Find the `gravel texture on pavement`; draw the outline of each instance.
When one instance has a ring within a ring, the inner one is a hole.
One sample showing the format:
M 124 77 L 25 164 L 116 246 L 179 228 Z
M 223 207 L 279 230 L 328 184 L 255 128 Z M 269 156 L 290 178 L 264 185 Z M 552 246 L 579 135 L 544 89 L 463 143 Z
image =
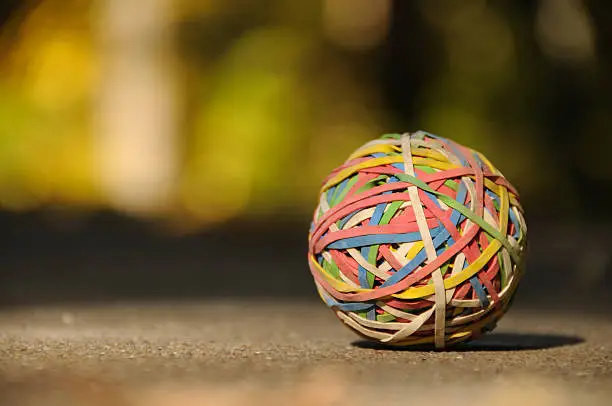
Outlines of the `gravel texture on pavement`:
M 558 314 L 513 310 L 503 319 L 496 331 L 476 341 L 447 352 L 392 350 L 365 343 L 347 329 L 320 303 L 278 301 L 130 304 L 87 306 L 8 308 L 0 310 L 0 406 L 94 405 L 98 406 L 277 405 L 403 405 L 412 402 L 431 402 L 460 405 L 482 402 L 491 405 L 610 405 L 612 399 L 612 320 L 601 316 L 581 314 Z

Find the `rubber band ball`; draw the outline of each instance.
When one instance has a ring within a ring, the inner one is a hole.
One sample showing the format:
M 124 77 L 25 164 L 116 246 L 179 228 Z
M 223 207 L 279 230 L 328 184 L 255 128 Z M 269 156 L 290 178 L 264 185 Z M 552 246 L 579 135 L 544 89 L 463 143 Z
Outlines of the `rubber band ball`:
M 325 179 L 309 234 L 308 262 L 319 296 L 343 323 L 362 337 L 389 346 L 429 346 L 440 349 L 473 339 L 495 328 L 497 322 L 508 310 L 523 274 L 527 235 L 524 212 L 515 189 L 484 155 L 450 140 L 422 131 L 413 133 L 388 134 L 363 145 Z

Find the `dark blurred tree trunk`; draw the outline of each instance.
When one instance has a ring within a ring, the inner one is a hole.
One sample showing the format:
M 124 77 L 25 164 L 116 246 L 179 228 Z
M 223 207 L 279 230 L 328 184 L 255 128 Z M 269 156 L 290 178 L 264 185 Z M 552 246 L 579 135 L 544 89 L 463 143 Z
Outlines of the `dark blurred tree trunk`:
M 423 19 L 418 2 L 395 0 L 393 5 L 391 26 L 387 42 L 383 50 L 383 61 L 380 72 L 384 95 L 389 107 L 402 121 L 396 125 L 410 124 L 411 128 L 398 128 L 397 131 L 414 131 L 419 129 L 419 109 L 416 104 L 422 92 L 426 85 L 433 82 L 443 68 L 445 55 L 443 45 L 436 31 L 431 28 Z
M 4 26 L 11 18 L 16 10 L 21 6 L 23 6 L 24 1 L 16 0 L 4 0 L 0 5 L 0 26 Z

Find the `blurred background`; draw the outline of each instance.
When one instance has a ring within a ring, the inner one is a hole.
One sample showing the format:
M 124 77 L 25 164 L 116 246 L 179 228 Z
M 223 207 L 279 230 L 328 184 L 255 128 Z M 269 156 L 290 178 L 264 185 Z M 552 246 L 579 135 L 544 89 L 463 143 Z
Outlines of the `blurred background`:
M 610 207 L 612 134 L 612 7 L 604 1 L 556 0 L 502 2 L 479 0 L 468 1 L 323 0 L 303 2 L 278 0 L 2 0 L 0 12 L 0 305 L 18 305 L 75 302 L 256 297 L 317 299 L 305 259 L 308 226 L 322 178 L 361 144 L 384 133 L 424 130 L 464 143 L 486 154 L 518 188 L 527 213 L 531 243 L 528 271 L 516 305 L 600 309 L 609 307 L 612 288 L 612 247 Z

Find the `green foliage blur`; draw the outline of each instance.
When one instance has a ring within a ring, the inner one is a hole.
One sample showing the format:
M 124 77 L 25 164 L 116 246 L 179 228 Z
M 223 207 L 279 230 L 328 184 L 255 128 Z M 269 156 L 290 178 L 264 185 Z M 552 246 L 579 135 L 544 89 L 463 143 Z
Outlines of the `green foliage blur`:
M 133 0 L 42 0 L 14 5 L 1 28 L 0 45 L 0 205 L 7 210 L 25 210 L 58 205 L 91 210 L 108 208 L 133 214 L 182 220 L 199 226 L 244 216 L 272 216 L 311 213 L 322 178 L 361 143 L 387 132 L 426 130 L 464 143 L 486 154 L 529 200 L 546 207 L 563 186 L 563 207 L 580 210 L 580 184 L 610 182 L 612 170 L 606 159 L 612 140 L 608 133 L 612 103 L 604 96 L 607 56 L 599 49 L 601 30 L 592 7 L 578 0 L 544 0 L 527 5 L 499 4 L 482 0 L 463 2 L 450 1 L 330 0 L 295 2 L 280 0 Z

